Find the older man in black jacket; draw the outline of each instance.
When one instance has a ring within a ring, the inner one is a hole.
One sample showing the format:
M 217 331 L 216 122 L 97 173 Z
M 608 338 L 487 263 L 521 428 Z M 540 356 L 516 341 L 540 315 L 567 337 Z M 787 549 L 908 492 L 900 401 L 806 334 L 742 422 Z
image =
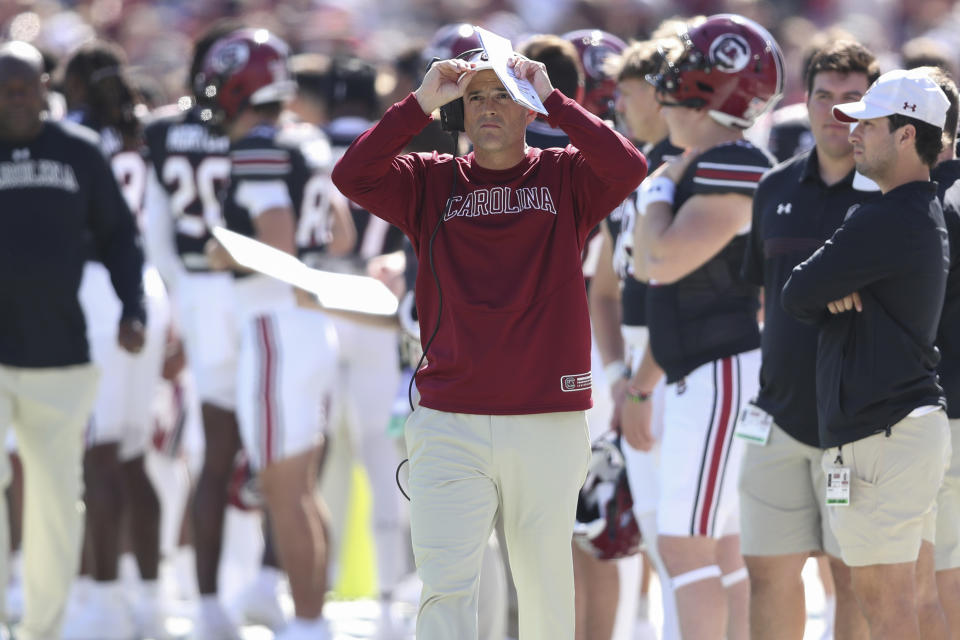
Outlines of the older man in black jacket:
M 64 604 L 79 562 L 83 517 L 81 508 L 83 435 L 96 393 L 97 371 L 90 363 L 84 318 L 77 294 L 85 261 L 92 251 L 107 267 L 122 307 L 117 340 L 126 351 L 138 352 L 143 346 L 145 316 L 141 278 L 143 260 L 133 219 L 105 158 L 100 153 L 96 133 L 74 124 L 49 122 L 40 117 L 46 103 L 41 53 L 27 43 L 13 42 L 0 46 L 0 274 L 0 432 L 0 442 L 11 424 L 16 426 L 18 449 L 25 471 L 24 542 L 26 610 L 17 638 L 32 640 L 59 638 Z M 7 550 L 6 506 L 0 490 L 0 550 Z M 11 479 L 5 456 L 0 456 L 0 489 Z M 7 553 L 0 553 L 0 584 L 5 584 Z

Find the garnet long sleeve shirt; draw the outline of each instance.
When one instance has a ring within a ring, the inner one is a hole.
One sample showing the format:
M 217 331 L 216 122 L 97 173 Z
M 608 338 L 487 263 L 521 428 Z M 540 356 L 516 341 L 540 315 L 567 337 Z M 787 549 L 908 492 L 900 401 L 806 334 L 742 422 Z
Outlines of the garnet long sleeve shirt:
M 400 154 L 407 142 L 430 122 L 413 95 L 390 108 L 380 122 L 357 139 L 336 165 L 332 180 L 346 196 L 369 211 L 401 228 L 411 240 L 420 262 L 415 291 L 423 345 L 437 329 L 427 352 L 427 363 L 416 376 L 423 406 L 448 412 L 505 415 L 584 410 L 591 406 L 590 329 L 580 256 L 589 231 L 627 197 L 646 176 L 646 160 L 632 143 L 556 90 L 543 102 L 549 113 L 548 122 L 569 134 L 571 144 L 564 149 L 528 148 L 524 158 L 512 168 L 495 171 L 478 166 L 472 153 L 460 158 L 434 153 Z M 442 315 L 438 318 L 440 296 L 430 265 L 430 237 L 437 228 L 432 257 L 442 293 Z

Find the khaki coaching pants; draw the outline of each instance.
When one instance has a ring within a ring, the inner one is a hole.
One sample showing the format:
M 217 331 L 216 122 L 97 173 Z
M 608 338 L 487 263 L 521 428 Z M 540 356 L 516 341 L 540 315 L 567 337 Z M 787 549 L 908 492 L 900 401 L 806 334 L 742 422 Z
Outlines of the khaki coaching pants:
M 414 554 L 423 587 L 417 624 L 417 640 L 475 640 L 478 635 L 478 585 L 483 551 L 498 515 L 502 516 L 511 569 L 518 597 L 519 635 L 524 640 L 572 640 L 574 636 L 574 597 L 571 542 L 578 494 L 585 478 L 591 454 L 585 411 L 511 416 L 455 414 L 418 407 L 406 423 L 405 436 L 410 465 L 411 531 Z
M 18 637 L 23 640 L 58 640 L 65 606 L 70 587 L 78 569 L 83 525 L 82 485 L 83 435 L 96 395 L 98 372 L 92 364 L 58 368 L 19 368 L 0 365 L 0 442 L 5 441 L 8 428 L 12 425 L 16 430 L 17 448 L 23 464 L 25 481 L 23 538 L 25 610 Z M 4 490 L 10 482 L 11 474 L 8 457 L 0 454 L 0 551 L 0 585 L 6 585 L 8 570 L 9 526 Z

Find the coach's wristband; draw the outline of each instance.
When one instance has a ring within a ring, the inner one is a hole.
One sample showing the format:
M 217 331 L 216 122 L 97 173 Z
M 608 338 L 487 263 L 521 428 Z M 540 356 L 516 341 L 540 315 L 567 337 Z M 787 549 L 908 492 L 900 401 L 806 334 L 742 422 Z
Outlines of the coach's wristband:
M 647 392 L 643 391 L 631 386 L 627 388 L 626 394 L 627 398 L 634 402 L 638 403 L 642 403 L 647 401 L 651 396 L 653 392 Z
M 649 178 L 643 181 L 641 185 L 638 200 L 638 211 L 641 215 L 645 215 L 650 204 L 657 202 L 663 202 L 672 205 L 674 201 L 676 185 L 673 181 L 664 176 L 660 176 L 653 178 Z
M 629 370 L 622 360 L 616 360 L 604 366 L 605 377 L 608 383 L 612 384 L 629 376 Z

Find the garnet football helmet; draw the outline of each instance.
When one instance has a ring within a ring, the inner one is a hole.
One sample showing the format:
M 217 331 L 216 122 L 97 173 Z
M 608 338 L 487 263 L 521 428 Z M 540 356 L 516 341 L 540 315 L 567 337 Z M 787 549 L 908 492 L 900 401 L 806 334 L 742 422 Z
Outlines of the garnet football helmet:
M 626 48 L 626 44 L 615 35 L 596 29 L 585 29 L 566 33 L 561 37 L 574 45 L 579 54 L 585 77 L 584 98 L 581 106 L 601 118 L 613 120 L 615 113 L 614 107 L 616 86 L 616 80 L 607 71 L 605 67 L 607 58 L 612 55 L 620 56 Z
M 782 96 L 784 83 L 784 61 L 780 48 L 768 31 L 754 21 L 735 14 L 718 14 L 710 17 L 700 25 L 680 34 L 682 46 L 675 55 L 664 55 L 660 73 L 646 77 L 657 89 L 658 100 L 664 105 L 707 109 L 710 116 L 721 125 L 743 129 L 750 127 L 759 116 L 772 108 Z
M 633 501 L 627 478 L 625 461 L 620 448 L 620 437 L 614 432 L 609 432 L 595 441 L 592 446 L 592 455 L 586 480 L 579 494 L 574 532 L 574 539 L 581 548 L 600 560 L 610 560 L 629 556 L 638 553 L 641 541 L 641 533 L 633 512 Z
M 215 123 L 232 120 L 240 111 L 249 106 L 284 101 L 294 96 L 297 87 L 288 67 L 289 50 L 286 43 L 265 29 L 241 29 L 217 41 L 206 55 L 200 72 L 195 79 L 195 93 L 199 97 L 207 119 Z

